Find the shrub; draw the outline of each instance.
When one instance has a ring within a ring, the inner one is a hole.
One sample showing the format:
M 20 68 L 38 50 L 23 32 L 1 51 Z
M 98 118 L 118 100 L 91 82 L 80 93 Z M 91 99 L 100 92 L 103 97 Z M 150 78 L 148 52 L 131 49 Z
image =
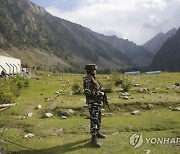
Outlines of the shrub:
M 74 95 L 78 94 L 82 94 L 82 89 L 79 84 L 76 83 L 72 85 L 72 90 Z
M 121 85 L 122 89 L 127 92 L 128 92 L 132 85 L 131 81 L 127 78 L 129 77 L 125 75 L 123 75 L 120 77 L 118 76 L 117 78 L 117 74 L 114 78 L 114 82 L 115 86 L 117 86 Z
M 128 92 L 132 85 L 131 81 L 128 79 L 128 76 L 123 76 L 122 83 L 121 82 L 122 89 L 126 92 Z

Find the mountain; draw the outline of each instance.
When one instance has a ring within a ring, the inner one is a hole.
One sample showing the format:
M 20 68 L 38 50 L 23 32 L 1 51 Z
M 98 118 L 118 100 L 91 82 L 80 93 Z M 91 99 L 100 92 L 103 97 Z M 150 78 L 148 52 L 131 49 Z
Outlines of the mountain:
M 178 29 L 174 28 L 172 29 L 166 33 L 165 34 L 163 33 L 159 33 L 150 40 L 144 44 L 143 45 L 144 49 L 145 48 L 152 53 L 155 54 L 159 51 L 165 41 L 169 38 L 173 36 L 174 36 L 177 31 L 177 30 Z
M 179 28 L 175 35 L 176 36 L 171 37 L 165 42 L 160 50 L 156 55 L 153 60 L 151 66 L 153 69 L 167 71 L 180 71 L 180 28 Z
M 100 69 L 109 68 L 120 69 L 118 68 L 133 66 L 132 61 L 122 52 L 118 50 L 109 44 L 99 39 L 92 34 L 88 28 L 82 26 L 57 17 L 55 17 L 48 13 L 45 9 L 38 6 L 28 0 L 1 0 L 0 3 L 0 54 L 7 54 L 21 59 L 23 63 L 27 63 L 33 65 L 52 65 L 59 64 L 63 67 L 69 67 L 80 68 L 78 67 L 87 63 L 96 63 Z
M 148 66 L 149 66 L 152 61 L 154 55 L 145 49 L 144 47 L 136 45 L 136 44 L 126 39 L 122 39 L 115 36 L 105 36 L 105 35 L 93 32 L 92 32 L 97 38 L 102 40 L 111 45 L 118 50 L 122 52 L 131 59 L 135 66 L 141 67 Z

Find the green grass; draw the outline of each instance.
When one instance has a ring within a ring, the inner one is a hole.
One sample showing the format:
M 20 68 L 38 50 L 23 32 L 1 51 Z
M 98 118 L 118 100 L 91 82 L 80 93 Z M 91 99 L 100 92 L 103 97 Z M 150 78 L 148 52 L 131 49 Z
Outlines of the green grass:
M 114 93 L 107 94 L 110 102 L 111 111 L 105 108 L 104 115 L 102 118 L 102 132 L 107 135 L 107 139 L 99 141 L 102 143 L 102 147 L 98 149 L 94 148 L 90 143 L 89 124 L 89 119 L 85 118 L 88 116 L 88 109 L 84 107 L 85 101 L 85 95 L 72 95 L 72 85 L 77 82 L 82 88 L 83 75 L 73 74 L 66 74 L 55 76 L 49 73 L 42 72 L 39 76 L 31 79 L 29 79 L 30 87 L 23 88 L 20 97 L 16 99 L 17 105 L 10 108 L 2 112 L 0 116 L 0 144 L 5 148 L 8 153 L 27 154 L 49 153 L 53 154 L 68 153 L 73 153 L 77 154 L 82 153 L 110 153 L 114 154 L 121 153 L 137 154 L 142 153 L 146 153 L 145 150 L 151 150 L 151 153 L 162 153 L 167 154 L 178 153 L 180 149 L 180 145 L 164 144 L 146 144 L 145 139 L 147 137 L 173 137 L 175 138 L 180 137 L 180 124 L 179 120 L 180 114 L 178 111 L 172 111 L 168 109 L 171 107 L 180 106 L 180 88 L 174 88 L 173 86 L 176 82 L 180 82 L 180 73 L 164 73 L 156 75 L 143 75 L 129 76 L 129 79 L 134 83 L 139 83 L 141 87 L 150 89 L 148 93 L 139 93 L 138 91 L 140 87 L 132 87 L 128 93 L 131 94 L 128 100 L 124 100 L 118 96 L 120 96 L 121 87 L 113 87 Z M 135 133 L 141 133 L 144 137 L 144 144 L 140 147 L 134 150 L 129 143 L 129 137 Z M 75 110 L 75 115 L 65 120 L 61 119 L 59 115 L 60 111 L 66 108 L 70 108 Z M 108 75 L 98 75 L 97 77 L 102 84 L 105 85 L 111 81 L 112 77 L 108 79 Z M 19 117 L 30 112 L 34 113 L 32 117 L 23 120 L 19 120 Z M 51 118 L 42 118 L 42 115 L 46 112 L 52 112 L 55 116 Z M 28 139 L 22 138 L 26 133 L 31 133 L 35 134 L 35 138 Z M 55 92 L 63 89 L 62 85 L 66 85 L 68 87 L 59 95 L 55 94 Z M 141 115 L 130 115 L 133 110 L 141 110 Z M 10 143 L 10 142 L 29 147 L 39 151 L 35 151 Z M 153 109 L 147 109 L 147 104 L 153 104 Z M 42 105 L 42 109 L 39 110 L 35 108 L 40 104 Z M 50 101 L 45 100 L 46 97 L 51 97 Z M 114 115 L 108 115 L 109 111 Z M 69 79 L 69 83 L 64 82 Z M 169 89 L 166 88 L 168 85 Z

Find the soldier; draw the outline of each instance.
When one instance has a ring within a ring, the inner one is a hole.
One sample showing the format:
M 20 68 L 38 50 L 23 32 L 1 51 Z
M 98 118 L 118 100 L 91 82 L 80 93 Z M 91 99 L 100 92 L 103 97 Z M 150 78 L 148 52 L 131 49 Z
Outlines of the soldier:
M 88 104 L 90 116 L 90 134 L 92 135 L 91 142 L 94 146 L 99 147 L 102 145 L 98 142 L 97 143 L 97 138 L 102 138 L 103 140 L 106 136 L 100 133 L 101 119 L 101 101 L 104 94 L 105 93 L 101 91 L 101 86 L 99 82 L 97 81 L 95 76 L 96 74 L 97 66 L 94 64 L 87 64 L 85 67 L 86 72 L 87 70 L 87 75 L 84 80 L 84 92 L 86 96 L 86 103 Z

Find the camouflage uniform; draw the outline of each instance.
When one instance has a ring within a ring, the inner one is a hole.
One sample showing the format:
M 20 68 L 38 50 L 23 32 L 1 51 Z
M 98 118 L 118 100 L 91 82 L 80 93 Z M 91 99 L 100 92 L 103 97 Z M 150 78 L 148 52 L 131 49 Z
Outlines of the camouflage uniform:
M 101 90 L 101 86 L 97 80 L 92 76 L 89 74 L 85 77 L 84 82 L 84 90 L 86 97 L 86 101 L 88 105 L 89 109 L 90 117 L 90 131 L 91 135 L 96 135 L 100 129 L 101 123 L 101 96 L 100 94 Z

